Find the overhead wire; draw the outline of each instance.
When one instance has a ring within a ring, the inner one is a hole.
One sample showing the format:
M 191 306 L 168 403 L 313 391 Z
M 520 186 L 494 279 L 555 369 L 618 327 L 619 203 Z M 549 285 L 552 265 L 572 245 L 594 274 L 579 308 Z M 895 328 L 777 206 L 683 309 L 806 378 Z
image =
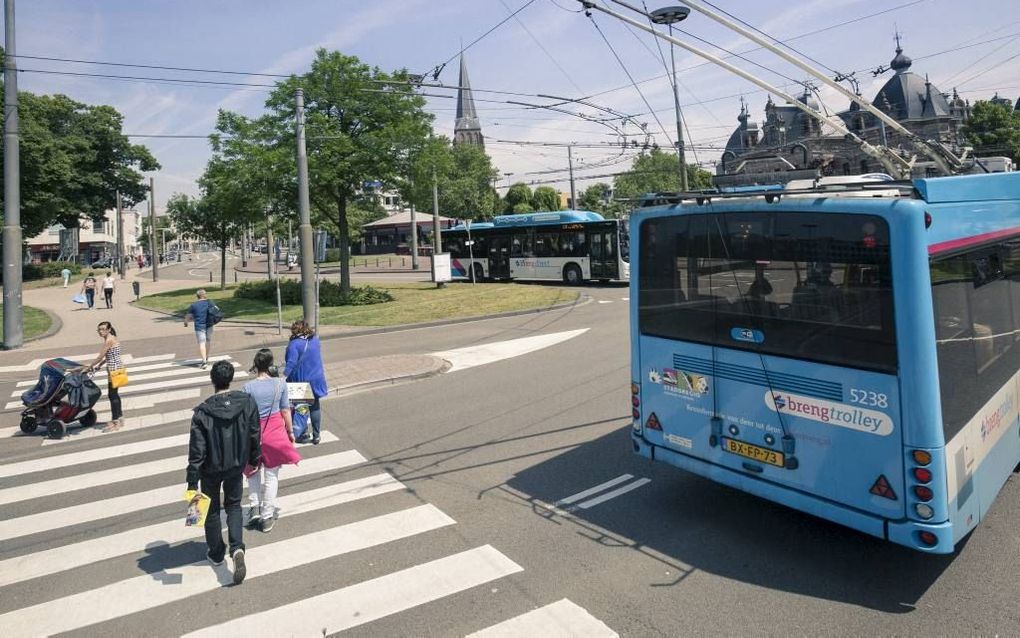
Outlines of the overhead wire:
M 438 76 L 439 71 L 448 64 L 483 39 L 521 12 L 533 4 L 536 0 L 527 0 L 527 2 L 508 16 L 500 21 L 481 35 L 467 45 L 463 46 L 446 60 L 432 68 Z
M 563 75 L 567 80 L 580 94 L 584 92 L 576 83 L 570 75 L 551 54 L 542 43 L 530 30 L 518 16 L 513 14 L 514 19 L 552 63 Z M 511 12 L 510 8 L 504 0 L 499 1 L 507 11 Z

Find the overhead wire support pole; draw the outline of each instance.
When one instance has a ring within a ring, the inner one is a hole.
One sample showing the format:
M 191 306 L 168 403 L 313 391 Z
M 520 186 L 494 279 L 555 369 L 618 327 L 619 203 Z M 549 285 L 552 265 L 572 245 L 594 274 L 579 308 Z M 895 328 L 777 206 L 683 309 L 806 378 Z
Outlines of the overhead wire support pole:
M 849 130 L 841 120 L 827 115 L 811 107 L 779 88 L 743 70 L 708 52 L 704 51 L 677 38 L 666 35 L 647 25 L 603 6 L 597 5 L 589 0 L 578 0 L 587 10 L 596 10 L 611 16 L 664 40 L 672 43 L 719 66 L 769 92 L 785 100 L 791 105 L 829 126 L 844 136 L 858 144 L 862 151 L 880 162 L 887 171 L 899 177 L 909 177 L 911 164 L 889 149 L 875 147 Z
M 571 199 L 571 209 L 577 209 L 576 193 L 575 188 L 574 169 L 572 153 L 572 145 L 567 145 L 568 155 L 568 160 L 569 176 Z
M 685 6 L 700 13 L 749 39 L 836 90 L 852 102 L 857 104 L 894 130 L 908 138 L 917 149 L 934 161 L 941 171 L 948 175 L 954 174 L 947 161 L 960 165 L 958 158 L 952 157 L 946 158 L 944 149 L 937 149 L 907 129 L 897 121 L 858 95 L 847 89 L 814 67 L 785 51 L 748 29 L 706 7 L 698 0 L 684 0 Z M 644 11 L 621 0 L 610 0 L 614 3 L 646 16 Z
M 153 282 L 157 282 L 159 278 L 158 274 L 159 258 L 155 236 L 157 231 L 156 224 L 156 217 L 154 197 L 154 178 L 150 177 L 150 192 L 149 197 L 150 217 L 149 248 L 152 272 L 152 278 Z
M 124 253 L 125 249 L 123 221 L 122 199 L 118 190 L 116 193 L 116 224 L 117 242 L 116 246 L 117 260 L 117 270 L 122 281 L 126 278 Z
M 4 223 L 2 235 L 3 249 L 3 307 L 4 349 L 21 347 L 24 337 L 22 299 L 22 233 L 20 217 L 20 187 L 19 132 L 15 30 L 15 0 L 5 0 L 5 43 L 4 82 Z
M 310 220 L 310 201 L 306 144 L 303 89 L 297 88 L 296 93 L 296 124 L 298 176 L 299 213 L 300 271 L 302 295 L 302 308 L 305 321 L 311 321 L 313 329 L 318 329 L 317 294 L 317 272 L 314 264 L 312 228 Z

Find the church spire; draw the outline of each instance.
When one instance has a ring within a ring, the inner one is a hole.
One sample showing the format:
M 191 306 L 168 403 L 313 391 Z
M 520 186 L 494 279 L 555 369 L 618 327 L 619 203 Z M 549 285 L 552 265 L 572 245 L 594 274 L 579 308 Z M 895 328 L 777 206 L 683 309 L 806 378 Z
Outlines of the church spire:
M 460 60 L 460 74 L 454 133 L 454 143 L 459 144 L 463 143 L 484 146 L 484 138 L 481 132 L 480 124 L 475 107 L 469 81 L 465 59 L 462 52 Z

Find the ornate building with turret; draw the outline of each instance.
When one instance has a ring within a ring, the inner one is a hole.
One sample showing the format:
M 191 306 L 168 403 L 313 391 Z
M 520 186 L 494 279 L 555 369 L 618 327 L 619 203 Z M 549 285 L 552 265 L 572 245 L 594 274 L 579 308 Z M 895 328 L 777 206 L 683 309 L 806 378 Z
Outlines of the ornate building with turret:
M 474 103 L 464 56 L 461 53 L 460 62 L 460 68 L 459 83 L 453 144 L 471 144 L 484 147 L 484 137 L 481 131 L 480 123 Z
M 777 105 L 770 95 L 765 105 L 765 119 L 760 128 L 752 120 L 742 99 L 738 119 L 739 125 L 728 140 L 713 180 L 717 187 L 777 183 L 826 175 L 852 175 L 884 171 L 882 165 L 874 158 L 863 152 L 856 143 L 835 132 L 823 133 L 819 121 L 793 105 Z M 897 35 L 896 53 L 889 65 L 894 74 L 877 93 L 871 104 L 891 117 L 920 138 L 937 141 L 959 155 L 964 145 L 963 124 L 970 117 L 971 107 L 954 89 L 952 94 L 944 94 L 925 77 L 911 71 L 912 61 L 903 51 Z M 853 133 L 875 146 L 884 145 L 898 150 L 907 157 L 919 154 L 909 141 L 854 102 L 848 109 L 836 114 Z M 925 156 L 919 156 L 914 170 L 916 175 L 936 174 Z M 807 86 L 798 100 L 818 110 L 818 104 L 811 90 Z M 1007 99 L 999 98 L 1005 104 L 1012 105 Z M 1020 99 L 1015 107 L 1020 110 Z

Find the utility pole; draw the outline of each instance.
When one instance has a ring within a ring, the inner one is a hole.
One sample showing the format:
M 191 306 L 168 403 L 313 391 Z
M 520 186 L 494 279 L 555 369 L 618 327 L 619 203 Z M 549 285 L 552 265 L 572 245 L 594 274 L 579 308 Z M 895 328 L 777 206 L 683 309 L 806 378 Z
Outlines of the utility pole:
M 410 223 L 411 229 L 410 244 L 412 270 L 419 270 L 418 257 L 417 230 L 416 219 L 416 213 L 413 201 L 410 202 Z M 413 180 L 412 182 L 412 189 L 413 187 Z
M 299 223 L 300 265 L 302 288 L 302 306 L 304 319 L 313 323 L 313 329 L 317 329 L 318 318 L 317 305 L 317 284 L 318 278 L 314 263 L 312 228 L 310 220 L 310 203 L 304 113 L 303 90 L 299 88 L 296 92 L 297 155 L 299 190 Z
M 5 0 L 5 29 L 4 100 L 4 223 L 2 235 L 3 249 L 3 309 L 4 349 L 19 348 L 23 343 L 22 288 L 22 237 L 20 217 L 20 174 L 17 83 L 15 34 L 15 0 Z
M 433 167 L 432 176 L 433 225 L 433 262 L 434 262 L 436 257 L 441 251 L 441 234 L 438 195 L 438 184 L 436 171 Z M 437 280 L 437 288 L 445 288 L 445 283 Z M 433 265 L 433 269 L 434 277 L 438 278 L 435 274 L 436 270 L 435 263 Z
M 150 177 L 150 196 L 149 200 L 150 206 L 150 225 L 149 242 L 150 256 L 152 268 L 152 278 L 153 282 L 159 281 L 158 272 L 158 263 L 159 263 L 157 246 L 155 235 L 157 231 L 156 224 L 156 218 L 154 198 L 154 178 Z
M 577 207 L 575 185 L 572 154 L 572 145 L 568 144 L 567 146 L 568 150 L 568 160 L 569 174 L 571 198 L 571 202 L 570 207 L 576 211 Z
M 124 258 L 125 245 L 124 243 L 122 202 L 119 190 L 116 193 L 116 213 L 117 217 L 116 221 L 117 243 L 116 249 L 119 275 L 122 281 L 126 278 Z
M 675 48 L 671 43 L 670 49 L 672 69 L 672 77 L 677 136 L 677 151 L 679 163 L 680 179 L 680 186 L 681 192 L 689 192 L 688 172 L 685 157 L 685 145 L 683 129 L 682 114 L 679 98 L 676 71 Z M 672 23 L 668 26 L 671 37 L 673 30 Z
M 266 219 L 267 225 L 266 233 L 267 251 L 267 267 L 268 279 L 272 281 L 274 274 L 273 234 L 272 227 L 272 217 L 267 213 Z

